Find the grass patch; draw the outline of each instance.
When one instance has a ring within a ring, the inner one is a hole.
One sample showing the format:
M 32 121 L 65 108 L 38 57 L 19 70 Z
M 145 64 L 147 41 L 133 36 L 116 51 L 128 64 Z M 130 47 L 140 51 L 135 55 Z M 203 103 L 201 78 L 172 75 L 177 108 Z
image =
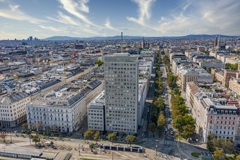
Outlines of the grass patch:
M 183 139 L 181 135 L 178 135 L 178 140 L 182 140 Z
M 196 158 L 200 158 L 198 157 L 202 154 L 197 152 L 192 152 L 191 155 Z

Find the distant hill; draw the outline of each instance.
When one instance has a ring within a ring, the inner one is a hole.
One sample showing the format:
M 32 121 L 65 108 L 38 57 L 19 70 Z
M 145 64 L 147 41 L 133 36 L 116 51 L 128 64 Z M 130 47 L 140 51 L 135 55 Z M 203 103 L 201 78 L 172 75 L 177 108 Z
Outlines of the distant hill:
M 222 38 L 235 38 L 240 37 L 240 36 L 236 36 L 222 35 L 216 35 L 200 34 L 196 34 L 198 35 L 190 34 L 192 35 L 180 36 L 172 36 L 154 37 L 144 37 L 144 39 L 148 40 L 153 39 L 151 40 L 158 39 L 187 39 L 204 38 L 213 38 L 217 36 L 220 36 Z M 78 37 L 62 36 L 52 36 L 54 37 L 49 37 L 41 40 L 54 41 L 72 40 L 120 40 L 121 38 L 121 36 L 116 36 L 98 37 L 85 37 L 87 38 L 82 37 Z M 140 36 L 125 36 L 122 38 L 130 40 L 139 40 L 143 38 Z

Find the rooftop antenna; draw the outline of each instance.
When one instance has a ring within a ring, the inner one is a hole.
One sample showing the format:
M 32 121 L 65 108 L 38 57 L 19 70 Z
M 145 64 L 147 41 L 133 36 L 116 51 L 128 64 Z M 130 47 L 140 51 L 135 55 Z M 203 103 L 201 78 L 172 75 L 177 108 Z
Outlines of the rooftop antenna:
M 123 32 L 121 32 L 121 53 L 123 53 Z

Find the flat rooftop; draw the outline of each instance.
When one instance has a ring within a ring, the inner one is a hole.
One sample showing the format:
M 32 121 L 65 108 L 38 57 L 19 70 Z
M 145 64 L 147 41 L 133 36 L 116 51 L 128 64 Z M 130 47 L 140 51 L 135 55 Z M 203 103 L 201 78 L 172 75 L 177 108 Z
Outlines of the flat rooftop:
M 52 91 L 48 92 L 43 95 L 40 96 L 34 100 L 31 104 L 37 104 L 45 106 L 47 105 L 56 106 L 70 106 L 76 102 L 82 99 L 90 92 L 103 83 L 99 80 L 84 81 L 79 79 L 73 81 L 69 84 L 66 84 Z

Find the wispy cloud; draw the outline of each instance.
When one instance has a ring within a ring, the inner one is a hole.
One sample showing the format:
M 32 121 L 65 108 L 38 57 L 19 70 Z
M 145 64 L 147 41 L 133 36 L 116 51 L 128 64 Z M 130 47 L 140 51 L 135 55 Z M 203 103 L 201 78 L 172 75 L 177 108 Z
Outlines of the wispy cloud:
M 240 9 L 239 11 L 240 5 L 240 1 L 236 0 L 229 0 L 227 1 L 223 0 L 219 0 L 217 2 L 216 0 L 208 2 L 208 5 L 204 5 L 204 3 L 202 3 L 207 1 L 199 2 L 199 6 L 201 7 L 200 12 L 202 16 L 201 19 L 205 21 L 211 25 L 214 26 L 220 30 L 224 30 L 229 29 L 232 31 L 234 31 L 239 30 L 240 20 L 238 15 L 240 14 Z
M 22 11 L 21 12 L 20 7 L 21 6 L 17 5 L 10 4 L 8 9 L 0 9 L 0 17 L 4 17 L 4 18 L 16 20 L 21 21 L 26 21 L 30 23 L 38 24 L 44 22 L 44 20 L 41 20 L 33 17 L 29 15 L 28 15 Z
M 83 22 L 96 27 L 100 27 L 99 26 L 95 24 L 91 21 L 89 20 L 87 16 L 83 15 L 81 12 L 89 13 L 89 8 L 86 4 L 88 3 L 88 0 L 81 0 L 77 1 L 69 0 L 59 0 L 59 1 L 62 5 L 63 9 L 67 11 L 69 13 L 75 16 L 83 21 Z
M 105 23 L 105 27 L 108 29 L 116 31 L 120 31 L 112 26 L 110 21 L 109 18 L 107 18 Z
M 182 9 L 179 13 L 175 13 L 171 15 L 161 17 L 158 28 L 159 32 L 165 35 L 175 35 L 196 34 L 200 34 L 204 33 L 209 34 L 233 34 L 239 33 L 239 29 L 240 21 L 239 17 L 235 15 L 240 14 L 240 1 L 234 0 L 227 0 L 229 1 L 221 0 L 215 0 L 211 1 L 205 0 L 200 1 L 195 1 L 195 3 L 187 3 L 187 2 L 183 5 Z M 190 12 L 186 12 L 186 10 L 190 10 Z
M 137 23 L 143 26 L 146 26 L 146 20 L 149 20 L 151 17 L 151 8 L 152 4 L 156 1 L 154 0 L 134 0 L 134 1 L 138 6 L 139 7 L 138 10 L 139 13 L 138 18 L 131 17 L 127 17 L 127 20 Z
M 60 32 L 61 30 L 57 28 L 50 26 L 39 25 L 39 27 L 43 29 L 52 31 L 56 32 Z
M 58 14 L 57 20 L 56 18 L 48 17 L 47 18 L 51 20 L 53 20 L 60 23 L 73 25 L 80 26 L 80 23 L 69 16 L 66 15 L 59 11 Z

